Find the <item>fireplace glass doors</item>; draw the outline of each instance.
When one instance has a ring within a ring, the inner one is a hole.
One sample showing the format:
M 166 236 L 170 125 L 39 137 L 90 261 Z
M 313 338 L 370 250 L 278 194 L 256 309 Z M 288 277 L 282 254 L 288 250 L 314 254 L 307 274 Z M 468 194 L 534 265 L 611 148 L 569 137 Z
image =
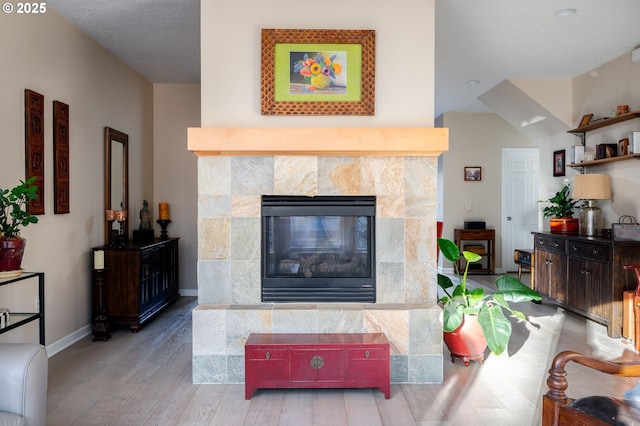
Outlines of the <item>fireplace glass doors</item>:
M 314 197 L 292 196 L 262 196 L 262 302 L 375 302 L 375 196 L 318 196 Z

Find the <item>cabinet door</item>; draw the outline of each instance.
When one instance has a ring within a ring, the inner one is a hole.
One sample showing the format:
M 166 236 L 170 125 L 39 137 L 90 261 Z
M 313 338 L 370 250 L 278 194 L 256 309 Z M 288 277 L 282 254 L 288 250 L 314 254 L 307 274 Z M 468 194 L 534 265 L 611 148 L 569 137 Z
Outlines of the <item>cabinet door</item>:
M 609 269 L 607 264 L 598 262 L 585 260 L 571 257 L 568 261 L 568 279 L 571 284 L 567 290 L 567 303 L 589 314 L 608 320 L 610 315 L 610 303 L 612 299 L 612 286 L 608 279 Z
M 349 349 L 347 359 L 347 381 L 370 383 L 379 381 L 384 378 L 389 374 L 388 369 L 388 352 L 383 348 L 375 347 L 373 348 L 367 348 Z
M 278 384 L 287 383 L 288 377 L 286 349 L 267 348 L 265 349 L 247 349 L 246 356 L 248 359 L 245 365 L 245 379 L 248 383 L 265 385 L 268 384 Z
M 140 311 L 144 312 L 156 303 L 160 292 L 160 282 L 161 276 L 160 271 L 162 247 L 153 246 L 155 247 L 143 250 L 141 254 L 140 277 Z
M 342 381 L 345 379 L 345 370 L 344 349 L 338 348 L 328 348 L 314 349 L 290 349 L 290 382 Z
M 566 284 L 567 280 L 566 273 L 566 256 L 556 253 L 539 250 L 535 250 L 535 278 L 534 282 L 535 290 L 541 294 L 564 303 L 566 300 Z

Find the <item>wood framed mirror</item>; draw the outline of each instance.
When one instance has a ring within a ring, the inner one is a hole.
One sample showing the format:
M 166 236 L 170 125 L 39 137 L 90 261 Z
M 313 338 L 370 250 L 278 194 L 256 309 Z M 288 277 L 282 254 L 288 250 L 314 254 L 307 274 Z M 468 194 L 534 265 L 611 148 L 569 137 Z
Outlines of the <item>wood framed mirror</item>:
M 105 210 L 129 210 L 128 187 L 128 135 L 112 128 L 105 127 L 105 149 L 104 156 L 105 160 L 104 175 L 104 181 L 105 185 L 104 192 Z M 130 215 L 128 211 L 126 219 L 123 223 L 122 234 L 128 239 L 129 219 Z M 105 214 L 105 244 L 108 244 L 110 240 L 110 226 Z M 114 222 L 114 229 L 119 230 L 120 223 Z

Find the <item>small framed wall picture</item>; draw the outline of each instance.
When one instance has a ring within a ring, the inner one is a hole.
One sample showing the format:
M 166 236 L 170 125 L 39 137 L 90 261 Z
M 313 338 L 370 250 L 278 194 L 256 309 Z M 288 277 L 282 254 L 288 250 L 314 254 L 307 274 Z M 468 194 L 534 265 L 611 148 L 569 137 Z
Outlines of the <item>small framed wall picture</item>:
M 557 150 L 559 151 L 554 151 L 553 156 L 553 176 L 556 177 L 561 176 L 565 176 L 565 164 L 566 154 L 565 150 Z
M 481 181 L 482 173 L 482 168 L 478 166 L 468 166 L 464 167 L 464 180 L 467 181 Z

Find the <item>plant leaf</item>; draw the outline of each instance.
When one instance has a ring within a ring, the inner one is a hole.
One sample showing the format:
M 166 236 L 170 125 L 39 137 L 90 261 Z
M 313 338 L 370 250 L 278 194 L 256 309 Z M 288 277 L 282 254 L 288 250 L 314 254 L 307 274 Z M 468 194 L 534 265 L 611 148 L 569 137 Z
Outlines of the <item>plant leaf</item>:
M 525 285 L 515 277 L 507 275 L 504 275 L 497 278 L 495 282 L 498 291 L 494 295 L 494 296 L 498 295 L 503 298 L 506 302 L 512 302 L 516 303 L 534 300 L 539 301 L 543 298 L 538 293 Z
M 437 285 L 443 289 L 448 289 L 452 287 L 453 287 L 453 283 L 451 279 L 447 276 L 446 275 L 438 274 L 437 279 Z
M 505 316 L 500 306 L 496 305 L 491 305 L 485 304 L 480 310 L 478 314 L 478 319 L 488 345 L 490 349 L 494 354 L 499 355 L 503 353 L 507 346 L 512 332 L 511 322 Z
M 476 262 L 482 259 L 482 256 L 479 255 L 475 253 L 467 251 L 463 251 L 462 253 L 466 261 L 470 263 Z
M 525 314 L 519 311 L 513 310 L 511 312 L 513 317 L 517 318 L 519 322 L 526 322 L 527 320 Z
M 460 252 L 458 247 L 451 241 L 447 239 L 443 238 L 438 238 L 437 241 L 438 246 L 442 254 L 445 258 L 451 262 L 456 262 L 460 257 Z
M 449 332 L 453 331 L 460 326 L 461 322 L 462 324 L 463 314 L 462 309 L 459 309 L 460 305 L 452 303 L 448 303 L 444 305 L 443 312 L 443 330 Z

